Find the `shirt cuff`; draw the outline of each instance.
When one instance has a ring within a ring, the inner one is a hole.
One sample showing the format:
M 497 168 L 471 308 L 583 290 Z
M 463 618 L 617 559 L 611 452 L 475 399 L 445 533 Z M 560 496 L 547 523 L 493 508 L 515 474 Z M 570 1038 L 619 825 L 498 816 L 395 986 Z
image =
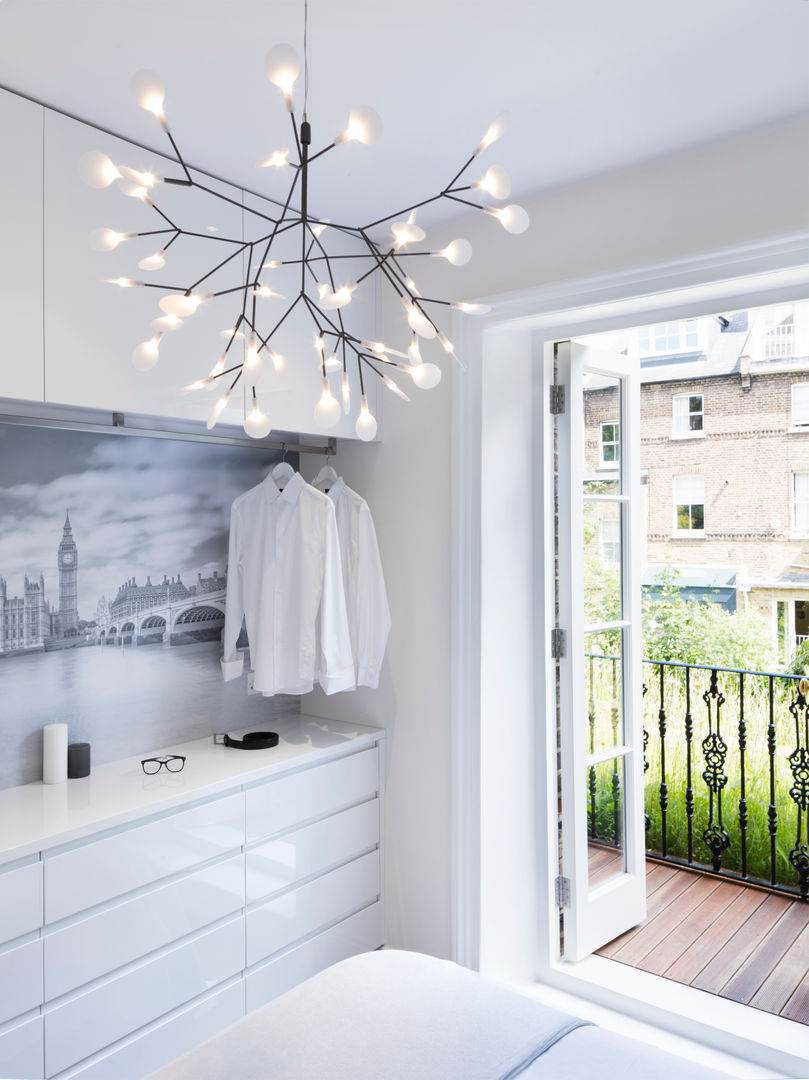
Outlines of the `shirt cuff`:
M 321 675 L 319 679 L 320 684 L 327 696 L 337 692 L 355 689 L 356 683 L 353 667 L 345 670 L 330 674 Z
M 372 688 L 378 688 L 380 673 L 380 668 L 367 666 L 359 669 L 357 676 L 357 686 L 364 686 Z
M 243 672 L 243 663 L 244 661 L 243 654 L 239 653 L 235 657 L 228 659 L 221 657 L 220 662 L 223 678 L 225 682 L 239 678 Z

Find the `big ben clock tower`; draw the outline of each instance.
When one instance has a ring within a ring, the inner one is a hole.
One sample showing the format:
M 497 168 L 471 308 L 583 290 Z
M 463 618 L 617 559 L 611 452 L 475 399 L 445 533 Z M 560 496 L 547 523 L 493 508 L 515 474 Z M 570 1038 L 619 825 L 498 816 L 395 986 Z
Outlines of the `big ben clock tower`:
M 59 621 L 62 635 L 77 629 L 79 619 L 77 607 L 77 580 L 78 558 L 77 548 L 73 537 L 68 511 L 65 521 L 62 538 L 58 551 L 59 595 Z

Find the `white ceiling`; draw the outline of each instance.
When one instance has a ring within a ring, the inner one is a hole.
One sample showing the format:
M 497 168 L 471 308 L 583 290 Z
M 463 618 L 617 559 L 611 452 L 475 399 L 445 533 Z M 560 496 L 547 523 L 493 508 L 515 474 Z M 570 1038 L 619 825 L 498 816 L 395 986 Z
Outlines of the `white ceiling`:
M 809 107 L 809 1 L 801 0 L 495 0 L 310 0 L 309 31 L 310 74 L 309 111 L 316 149 L 343 128 L 352 105 L 371 103 L 384 117 L 383 139 L 375 146 L 344 145 L 327 155 L 311 178 L 313 207 L 320 215 L 355 225 L 434 194 L 461 165 L 494 117 L 505 108 L 512 112 L 512 128 L 483 160 L 503 164 L 513 176 L 513 198 L 777 121 Z M 254 169 L 259 157 L 292 141 L 281 95 L 264 77 L 263 59 L 270 45 L 287 40 L 301 50 L 304 0 L 0 0 L 0 84 L 155 149 L 166 150 L 166 141 L 153 118 L 135 105 L 128 90 L 131 73 L 146 66 L 159 72 L 167 87 L 166 112 L 187 161 L 218 176 L 276 197 L 285 194 L 285 177 Z

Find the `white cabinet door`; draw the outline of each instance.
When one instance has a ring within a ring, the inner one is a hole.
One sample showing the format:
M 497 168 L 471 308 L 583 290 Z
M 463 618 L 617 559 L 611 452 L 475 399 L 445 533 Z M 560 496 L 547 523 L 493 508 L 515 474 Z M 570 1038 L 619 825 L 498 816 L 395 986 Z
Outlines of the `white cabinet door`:
M 43 918 L 42 864 L 39 860 L 13 869 L 0 872 L 0 942 L 9 941 L 40 928 Z
M 0 1077 L 12 1077 L 16 1080 L 41 1080 L 44 1074 L 43 1035 L 43 1022 L 41 1016 L 36 1016 L 20 1024 L 9 1028 L 0 1035 Z
M 0 135 L 2 139 L 4 164 L 0 172 L 0 217 L 2 223 L 2 259 L 0 263 L 0 323 L 3 335 L 3 348 L 0 360 L 0 397 L 43 401 L 44 395 L 42 320 L 43 314 L 42 287 L 42 153 L 43 107 L 0 89 Z

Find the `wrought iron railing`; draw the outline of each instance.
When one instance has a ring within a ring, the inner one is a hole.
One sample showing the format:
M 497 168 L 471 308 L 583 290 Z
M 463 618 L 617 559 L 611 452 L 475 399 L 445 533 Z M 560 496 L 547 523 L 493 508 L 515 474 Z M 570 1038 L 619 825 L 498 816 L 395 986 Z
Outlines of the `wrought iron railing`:
M 762 885 L 805 900 L 809 898 L 809 680 L 796 676 L 683 663 L 644 660 L 644 754 L 647 850 L 651 857 Z M 592 753 L 600 739 L 611 736 L 615 745 L 621 742 L 620 665 L 617 656 L 587 654 L 589 746 Z M 590 838 L 620 847 L 623 821 L 622 778 L 616 760 L 607 772 L 588 767 L 588 821 Z

